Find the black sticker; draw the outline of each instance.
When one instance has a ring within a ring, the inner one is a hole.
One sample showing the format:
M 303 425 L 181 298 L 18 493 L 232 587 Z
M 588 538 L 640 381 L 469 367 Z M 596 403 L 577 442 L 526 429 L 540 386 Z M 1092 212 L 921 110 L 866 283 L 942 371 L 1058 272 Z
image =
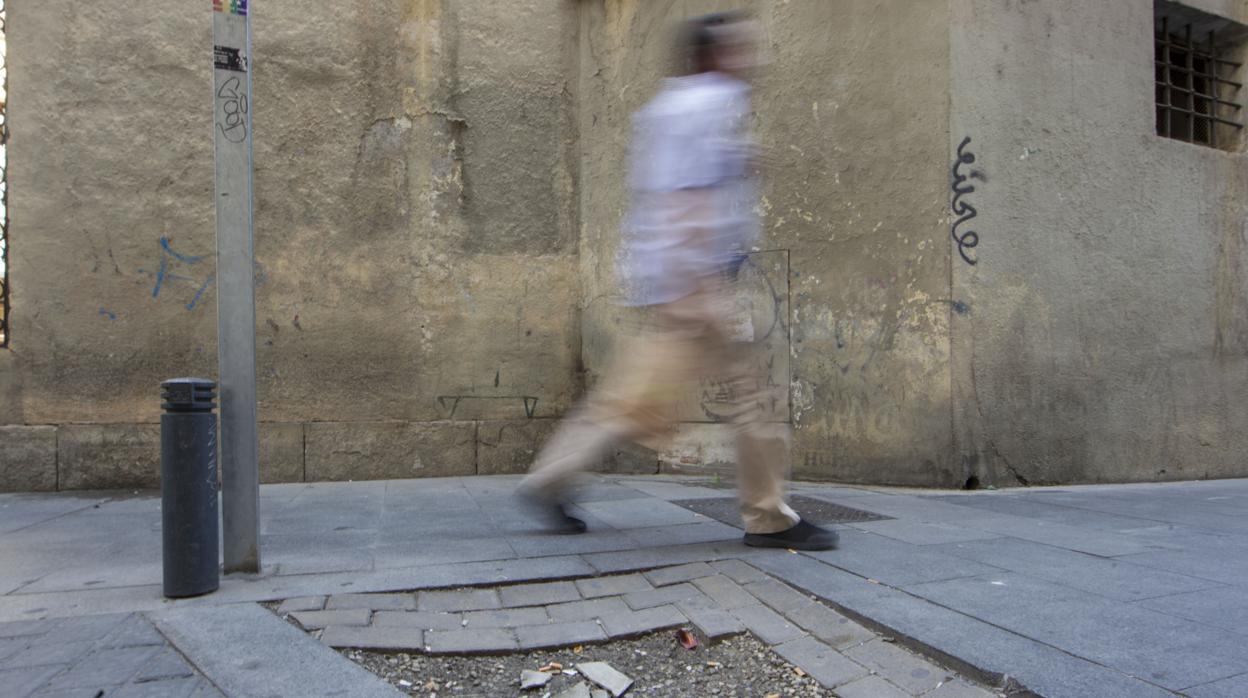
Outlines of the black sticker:
M 238 72 L 247 72 L 246 59 L 241 54 L 240 49 L 218 45 L 214 47 L 215 69 L 228 70 Z

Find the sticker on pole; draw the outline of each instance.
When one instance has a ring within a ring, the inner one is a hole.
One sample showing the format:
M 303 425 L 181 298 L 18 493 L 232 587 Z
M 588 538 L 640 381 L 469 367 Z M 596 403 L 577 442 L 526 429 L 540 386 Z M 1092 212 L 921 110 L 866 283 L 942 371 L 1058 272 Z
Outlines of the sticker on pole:
M 246 59 L 242 54 L 241 49 L 218 45 L 214 47 L 214 60 L 215 68 L 221 70 L 226 70 L 247 73 Z
M 219 12 L 225 12 L 240 16 L 246 16 L 248 13 L 248 0 L 213 0 L 214 11 Z

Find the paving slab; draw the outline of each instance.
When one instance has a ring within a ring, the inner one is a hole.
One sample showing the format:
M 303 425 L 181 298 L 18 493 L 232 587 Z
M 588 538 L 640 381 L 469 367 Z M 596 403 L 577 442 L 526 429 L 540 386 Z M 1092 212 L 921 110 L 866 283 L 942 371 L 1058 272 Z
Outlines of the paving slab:
M 709 609 L 687 606 L 679 603 L 675 606 L 701 631 L 708 641 L 716 641 L 745 632 L 746 628 L 743 622 L 734 615 L 726 611 L 715 609 Z
M 425 633 L 425 641 L 429 654 L 469 654 L 500 653 L 518 650 L 519 647 L 514 630 L 501 628 L 485 628 L 479 629 L 468 628 L 459 630 L 434 630 Z
M 347 695 L 365 697 L 399 695 L 388 684 L 254 603 L 226 606 L 177 608 L 152 615 L 157 627 L 204 676 L 228 695 L 287 695 L 326 696 Z
M 726 576 L 716 575 L 717 576 L 699 578 L 693 581 L 694 585 L 721 608 L 728 610 L 749 606 L 757 603 L 755 597 Z
M 645 577 L 639 574 L 633 574 L 576 580 L 575 584 L 581 595 L 586 599 L 640 592 L 650 591 L 654 588 Z
M 387 594 L 375 593 L 373 594 L 338 594 L 329 597 L 325 607 L 328 610 L 355 609 L 384 610 L 416 610 L 416 598 L 414 594 Z
M 622 597 L 625 603 L 634 610 L 640 610 L 679 602 L 704 596 L 698 588 L 688 583 L 682 583 L 664 587 L 658 589 L 629 593 Z
M 419 651 L 425 649 L 425 632 L 418 628 L 402 626 L 373 626 L 332 626 L 325 628 L 320 637 L 321 642 L 328 646 L 336 648 L 351 648 Z
M 730 611 L 736 617 L 754 634 L 768 644 L 776 645 L 803 637 L 805 633 L 796 624 L 789 621 L 781 615 L 762 605 L 744 606 Z
M 552 605 L 545 608 L 553 622 L 561 622 L 589 620 L 599 619 L 605 615 L 625 612 L 630 610 L 623 600 L 617 597 L 604 598 Z
M 680 506 L 652 498 L 645 497 L 641 498 L 610 501 L 587 502 L 577 505 L 616 530 L 623 530 L 706 522 L 706 518 Z
M 788 582 L 865 616 L 897 633 L 982 670 L 1009 674 L 1035 693 L 1051 698 L 1083 698 L 1092 694 L 1102 698 L 1175 698 L 1172 692 L 1088 660 L 1077 657 L 1052 646 L 1001 628 L 894 588 L 877 584 L 829 566 L 811 566 L 799 556 L 791 555 L 756 561 L 759 567 L 783 578 Z
M 410 611 L 378 611 L 373 614 L 372 625 L 415 628 L 427 630 L 450 630 L 462 628 L 464 616 L 458 613 L 445 613 Z
M 577 587 L 574 583 L 565 581 L 504 587 L 499 592 L 503 606 L 509 607 L 538 606 L 581 600 L 582 596 Z
M 743 585 L 768 579 L 767 575 L 756 568 L 740 560 L 722 560 L 711 563 L 711 567 L 716 571 L 728 577 L 737 583 Z
M 463 617 L 465 628 L 500 628 L 538 625 L 547 624 L 551 620 L 545 608 L 538 606 L 495 610 L 491 611 L 478 611 L 465 613 Z
M 866 667 L 847 658 L 830 647 L 808 636 L 780 644 L 773 649 L 787 661 L 802 669 L 824 687 L 830 689 L 867 676 L 869 672 Z
M 305 597 L 298 597 L 285 600 L 279 605 L 278 612 L 282 614 L 287 614 L 298 611 L 318 611 L 324 609 L 327 597 L 323 596 L 309 596 Z
M 603 627 L 612 639 L 636 636 L 660 630 L 677 627 L 688 623 L 688 618 L 674 606 L 660 606 L 638 611 L 627 610 L 602 616 L 600 620 Z
M 502 605 L 497 591 L 490 589 L 471 589 L 459 591 L 423 591 L 418 594 L 417 608 L 421 611 L 430 612 L 455 612 L 498 609 Z
M 556 623 L 519 627 L 515 630 L 520 649 L 525 650 L 569 647 L 580 644 L 606 641 L 607 635 L 597 621 L 579 621 L 566 623 Z
M 846 650 L 845 655 L 896 685 L 916 696 L 924 694 L 934 689 L 950 677 L 949 673 L 938 666 L 915 655 L 892 642 L 877 639 Z
M 687 564 L 647 571 L 644 576 L 652 584 L 657 587 L 667 586 L 704 577 L 715 576 L 719 572 L 703 561 Z
M 309 630 L 321 629 L 332 625 L 343 626 L 363 626 L 369 623 L 372 612 L 366 608 L 340 610 L 299 612 L 290 615 L 303 627 Z
M 877 676 L 867 676 L 837 687 L 836 693 L 841 698 L 912 698 L 912 694 L 901 690 L 896 686 Z
M 934 546 L 933 550 L 1058 583 L 1094 594 L 1122 601 L 1131 601 L 1219 587 L 1219 583 L 1187 575 L 1149 568 L 1121 558 L 1106 558 L 1013 538 L 999 539 Z
M 859 575 L 895 586 L 969 577 L 990 573 L 1000 568 L 932 550 L 925 546 L 914 545 L 871 533 L 842 529 L 840 544 L 836 550 L 811 554 L 814 558 Z
M 1236 676 L 1186 689 L 1184 693 L 1191 698 L 1242 698 L 1248 695 L 1248 672 Z

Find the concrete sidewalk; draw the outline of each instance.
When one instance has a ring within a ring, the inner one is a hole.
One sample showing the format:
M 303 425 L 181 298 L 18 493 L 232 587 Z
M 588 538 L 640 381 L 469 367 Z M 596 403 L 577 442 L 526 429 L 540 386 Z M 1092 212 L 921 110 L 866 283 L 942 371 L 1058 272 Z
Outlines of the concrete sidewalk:
M 1248 481 L 1059 488 L 962 494 L 796 484 L 794 493 L 889 518 L 840 525 L 842 549 L 807 555 L 744 548 L 737 528 L 694 512 L 734 493 L 695 478 L 602 476 L 589 478 L 577 497 L 591 532 L 579 537 L 551 537 L 536 530 L 510 495 L 517 481 L 510 477 L 267 486 L 262 489 L 264 575 L 224 580 L 219 593 L 173 604 L 160 598 L 159 500 L 145 495 L 0 495 L 0 623 L 15 623 L 0 629 L 0 680 L 20 668 L 6 665 L 6 638 L 71 627 L 97 616 L 146 619 L 219 688 L 211 672 L 239 671 L 242 659 L 197 657 L 187 634 L 179 641 L 177 627 L 206 627 L 195 609 L 314 595 L 424 589 L 596 576 L 698 561 L 739 559 L 820 597 L 847 613 L 982 677 L 1007 675 L 1045 696 L 1248 696 Z M 180 678 L 204 691 L 195 673 Z M 94 639 L 75 646 L 91 656 Z

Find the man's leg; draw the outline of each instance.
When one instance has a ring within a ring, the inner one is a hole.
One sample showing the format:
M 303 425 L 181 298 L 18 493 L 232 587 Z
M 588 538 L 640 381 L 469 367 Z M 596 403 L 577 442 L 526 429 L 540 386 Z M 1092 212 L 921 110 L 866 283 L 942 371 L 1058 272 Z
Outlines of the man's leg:
M 734 424 L 738 462 L 741 511 L 746 533 L 744 540 L 748 546 L 779 547 L 808 550 L 824 550 L 834 548 L 838 539 L 835 532 L 819 528 L 801 520 L 799 515 L 784 502 L 784 495 L 790 452 L 790 429 L 787 423 L 766 421 L 765 406 L 786 398 L 783 386 L 769 386 L 764 362 L 759 355 L 761 347 L 754 342 L 733 342 L 725 335 L 711 337 L 708 352 L 713 357 L 727 387 L 729 420 Z

